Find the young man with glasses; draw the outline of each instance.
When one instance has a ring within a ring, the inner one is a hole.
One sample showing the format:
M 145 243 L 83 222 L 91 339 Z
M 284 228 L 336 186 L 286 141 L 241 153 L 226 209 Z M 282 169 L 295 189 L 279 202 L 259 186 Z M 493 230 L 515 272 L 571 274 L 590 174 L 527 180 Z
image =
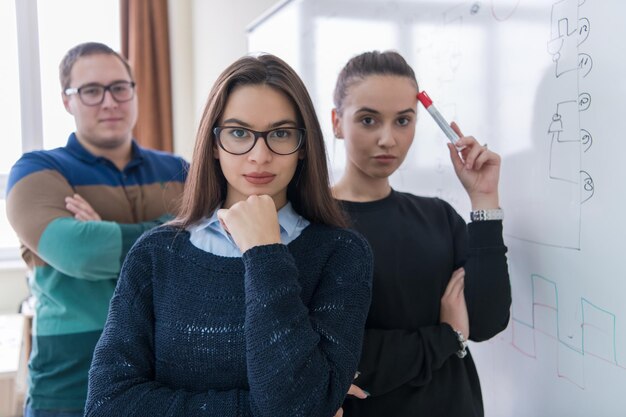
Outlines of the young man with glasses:
M 164 222 L 173 215 L 187 173 L 187 163 L 179 157 L 142 148 L 132 139 L 132 130 L 137 119 L 137 102 L 131 69 L 126 60 L 106 45 L 95 43 L 77 45 L 67 53 L 59 66 L 64 107 L 75 119 L 76 131 L 70 135 L 66 147 L 27 153 L 12 167 L 7 194 L 7 214 L 22 243 L 22 255 L 32 271 L 30 288 L 37 299 L 36 313 L 33 325 L 33 348 L 30 361 L 29 390 L 25 412 L 25 416 L 82 416 L 87 390 L 87 376 L 94 348 L 104 325 L 110 300 L 126 253 L 143 232 Z

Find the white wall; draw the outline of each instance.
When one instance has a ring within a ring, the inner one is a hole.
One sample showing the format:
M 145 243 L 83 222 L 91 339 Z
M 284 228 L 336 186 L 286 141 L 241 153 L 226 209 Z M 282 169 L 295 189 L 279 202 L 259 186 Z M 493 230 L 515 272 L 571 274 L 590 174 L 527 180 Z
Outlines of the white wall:
M 20 303 L 28 294 L 28 290 L 25 278 L 26 276 L 26 267 L 18 263 L 18 265 L 9 265 L 1 266 L 0 273 L 0 314 L 7 314 L 16 313 Z
M 193 51 L 193 30 L 191 22 L 192 10 L 192 0 L 169 1 L 170 50 L 172 85 L 174 149 L 176 153 L 190 160 L 192 154 L 195 129 L 195 116 L 193 96 L 193 77 L 194 71 L 193 64 L 194 60 Z
M 247 53 L 247 38 L 245 29 L 254 20 L 275 4 L 278 0 L 223 0 L 217 1 L 195 0 L 170 1 L 170 37 L 172 48 L 172 63 L 174 107 L 174 139 L 175 152 L 190 160 L 192 154 L 195 135 L 203 107 L 211 87 L 218 76 L 229 64 Z
M 623 17 L 626 13 L 626 3 L 621 0 L 595 2 L 574 0 L 537 1 L 461 2 L 418 0 L 361 1 L 356 9 L 354 0 L 296 0 L 259 26 L 250 38 L 252 49 L 272 50 L 289 62 L 295 63 L 312 95 L 319 115 L 329 117 L 331 92 L 338 72 L 349 57 L 369 49 L 397 49 L 413 65 L 421 86 L 432 96 L 443 114 L 501 155 L 500 202 L 505 211 L 504 232 L 512 290 L 511 320 L 508 329 L 486 342 L 470 346 L 480 375 L 486 416 L 586 416 L 626 416 L 626 310 L 623 259 L 626 195 L 626 184 L 623 180 L 623 154 L 616 150 L 622 141 L 618 123 L 626 107 L 626 58 L 607 46 L 626 34 Z M 444 198 L 463 216 L 470 210 L 468 197 L 453 172 L 442 132 L 420 106 L 414 144 L 401 168 L 390 180 L 395 189 Z M 337 42 L 347 32 L 351 38 Z M 298 22 L 290 31 L 289 22 Z

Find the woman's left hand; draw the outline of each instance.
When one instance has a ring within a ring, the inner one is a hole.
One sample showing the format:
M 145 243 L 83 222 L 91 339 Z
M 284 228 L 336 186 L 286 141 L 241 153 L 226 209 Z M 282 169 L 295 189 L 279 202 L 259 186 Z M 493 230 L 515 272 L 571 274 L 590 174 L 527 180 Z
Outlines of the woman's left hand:
M 370 394 L 359 387 L 353 384 L 352 383 L 347 394 L 355 397 L 359 399 L 364 399 L 368 398 Z
M 236 203 L 228 209 L 221 209 L 217 211 L 217 216 L 226 231 L 231 234 L 233 239 L 242 253 L 255 246 L 272 244 L 281 242 L 280 235 L 280 229 L 276 207 L 273 198 L 267 195 L 251 195 L 245 200 Z
M 498 154 L 489 150 L 486 145 L 482 146 L 478 142 L 473 136 L 464 136 L 457 124 L 453 122 L 450 127 L 461 137 L 456 145 L 448 144 L 451 160 L 457 175 L 463 186 L 466 190 L 472 202 L 472 206 L 474 210 L 478 209 L 495 208 L 499 206 L 498 195 L 498 184 L 500 171 L 501 159 Z M 456 147 L 461 148 L 460 152 Z
M 348 393 L 347 394 L 359 399 L 364 399 L 368 397 L 370 393 L 368 393 L 357 386 L 353 384 L 352 384 L 349 389 Z M 343 415 L 343 410 L 341 407 L 336 413 L 334 417 L 342 417 Z

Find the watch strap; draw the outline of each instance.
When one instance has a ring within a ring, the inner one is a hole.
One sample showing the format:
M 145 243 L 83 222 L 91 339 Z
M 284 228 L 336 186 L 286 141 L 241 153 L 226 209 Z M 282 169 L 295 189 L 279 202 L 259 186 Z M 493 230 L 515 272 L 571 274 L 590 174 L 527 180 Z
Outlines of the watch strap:
M 502 208 L 497 208 L 495 209 L 487 209 L 475 210 L 470 212 L 470 217 L 471 221 L 482 221 L 499 220 L 503 220 L 504 217 Z
M 457 357 L 461 358 L 461 359 L 465 357 L 467 354 L 467 349 L 468 343 L 467 341 L 461 332 L 455 329 L 453 329 L 457 337 L 457 341 L 459 342 L 459 349 L 456 353 Z

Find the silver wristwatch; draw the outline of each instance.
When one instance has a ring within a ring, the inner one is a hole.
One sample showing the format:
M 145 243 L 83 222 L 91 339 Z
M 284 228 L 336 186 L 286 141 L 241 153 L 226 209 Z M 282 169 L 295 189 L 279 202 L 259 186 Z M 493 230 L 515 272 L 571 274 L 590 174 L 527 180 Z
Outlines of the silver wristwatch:
M 503 216 L 503 211 L 500 207 L 496 209 L 489 209 L 475 210 L 470 212 L 470 217 L 471 221 L 480 221 L 499 220 L 503 220 L 504 214 Z
M 467 350 L 468 342 L 460 331 L 453 329 L 453 330 L 457 336 L 457 339 L 459 343 L 460 348 L 456 353 L 456 355 L 460 358 L 464 358 L 467 354 Z

